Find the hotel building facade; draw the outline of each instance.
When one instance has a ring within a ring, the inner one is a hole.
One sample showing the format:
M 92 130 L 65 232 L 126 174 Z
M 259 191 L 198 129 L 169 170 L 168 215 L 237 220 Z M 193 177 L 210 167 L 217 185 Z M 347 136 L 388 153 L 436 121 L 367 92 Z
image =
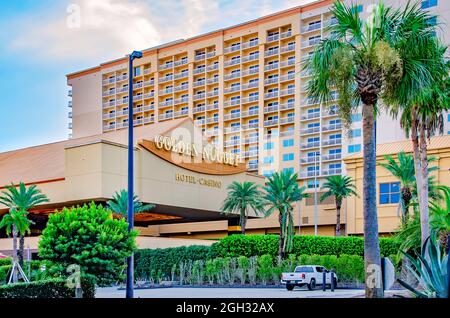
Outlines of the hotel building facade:
M 246 180 L 264 184 L 264 176 L 283 169 L 291 169 L 299 174 L 299 183 L 306 186 L 309 193 L 319 192 L 325 176 L 345 174 L 354 178 L 358 189 L 362 189 L 362 151 L 361 113 L 355 112 L 349 139 L 337 114 L 337 93 L 332 94 L 334 99 L 325 104 L 316 103 L 304 90 L 311 76 L 302 68 L 319 41 L 328 36 L 327 26 L 336 22 L 329 10 L 333 1 L 325 0 L 287 10 L 245 23 L 188 39 L 173 42 L 143 51 L 143 58 L 134 61 L 133 79 L 135 143 L 137 152 L 136 191 L 143 201 L 156 204 L 156 209 L 138 224 L 141 235 L 186 238 L 217 238 L 236 232 L 236 218 L 226 217 L 219 213 L 221 204 L 226 195 L 226 187 L 234 180 Z M 35 211 L 45 215 L 61 207 L 92 201 L 101 203 L 111 198 L 115 191 L 126 188 L 126 159 L 125 150 L 128 122 L 128 77 L 127 58 L 125 57 L 68 75 L 71 138 L 67 141 L 0 154 L 0 184 L 23 182 L 37 184 L 50 198 L 51 203 Z M 197 131 L 224 153 L 239 155 L 245 162 L 242 168 L 228 174 L 224 168 L 204 166 L 200 171 L 175 163 L 146 144 L 156 136 L 171 134 L 180 127 L 192 133 Z M 316 223 L 319 235 L 333 235 L 336 221 L 336 210 L 332 200 L 315 201 L 313 195 L 295 207 L 295 227 L 302 234 L 313 234 Z M 380 234 L 389 234 L 398 227 L 398 201 L 400 189 L 398 181 L 381 168 L 377 166 L 377 190 Z M 382 113 L 378 120 L 377 140 L 378 144 L 377 155 L 380 162 L 384 155 L 411 151 L 410 141 L 406 140 L 399 123 Z M 450 135 L 432 138 L 429 153 L 437 157 L 439 170 L 433 172 L 438 183 L 450 185 Z M 362 196 L 346 199 L 341 214 L 341 221 L 347 235 L 361 235 L 363 231 Z M 247 233 L 278 233 L 278 217 L 274 215 L 268 218 L 254 217 L 247 222 Z M 444 23 L 450 15 L 450 2 L 441 0 L 421 1 L 422 8 L 439 14 Z M 364 18 L 374 1 L 360 1 L 358 9 Z M 445 132 L 450 134 L 450 116 L 445 116 Z M 439 31 L 448 44 L 448 26 Z M 398 1 L 386 1 L 386 5 L 397 5 Z M 200 184 L 200 179 L 217 186 Z M 0 213 L 7 211 L 0 205 Z

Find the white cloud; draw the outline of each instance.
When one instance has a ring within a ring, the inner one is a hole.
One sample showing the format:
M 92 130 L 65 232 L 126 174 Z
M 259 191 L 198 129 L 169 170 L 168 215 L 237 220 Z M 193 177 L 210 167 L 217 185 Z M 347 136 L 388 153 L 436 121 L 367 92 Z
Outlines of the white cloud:
M 55 7 L 45 12 L 41 12 L 18 19 L 10 27 L 17 31 L 7 47 L 15 52 L 27 51 L 27 57 L 30 58 L 29 52 L 33 52 L 31 56 L 41 60 L 56 59 L 63 61 L 85 61 L 98 62 L 122 56 L 135 49 L 144 49 L 170 41 L 193 36 L 219 28 L 225 27 L 307 2 L 313 0 L 232 0 L 228 1 L 212 0 L 152 0 L 148 1 L 140 0 L 77 0 L 72 3 L 79 5 L 81 9 L 81 21 L 80 28 L 69 28 L 67 24 L 68 14 L 65 10 L 70 3 Z

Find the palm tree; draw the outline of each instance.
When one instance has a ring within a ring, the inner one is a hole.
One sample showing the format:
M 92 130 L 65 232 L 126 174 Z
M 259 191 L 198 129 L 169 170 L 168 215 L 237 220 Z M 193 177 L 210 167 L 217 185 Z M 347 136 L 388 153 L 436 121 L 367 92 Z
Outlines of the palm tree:
M 329 27 L 330 37 L 320 42 L 307 66 L 313 78 L 308 85 L 308 94 L 322 103 L 330 101 L 331 91 L 335 90 L 339 96 L 338 104 L 340 113 L 347 131 L 351 125 L 351 114 L 362 104 L 362 119 L 364 151 L 363 194 L 365 268 L 371 272 L 374 266 L 380 268 L 381 261 L 378 234 L 378 224 L 376 204 L 376 151 L 374 123 L 380 101 L 394 96 L 400 82 L 405 77 L 417 78 L 416 85 L 408 88 L 411 94 L 425 86 L 433 80 L 427 69 L 429 65 L 416 60 L 409 50 L 419 50 L 423 48 L 423 43 L 428 42 L 433 29 L 429 22 L 430 14 L 422 10 L 416 5 L 407 4 L 406 8 L 395 10 L 385 6 L 381 2 L 373 7 L 373 12 L 365 22 L 361 20 L 356 5 L 348 6 L 337 0 L 331 10 L 337 22 Z M 366 284 L 366 297 L 382 297 L 384 293 L 379 283 L 373 285 Z M 377 273 L 376 281 L 381 283 L 381 276 Z
M 280 232 L 279 253 L 280 258 L 284 258 L 286 252 L 290 251 L 292 247 L 294 232 L 294 226 L 293 203 L 297 202 L 304 198 L 308 197 L 310 195 L 304 193 L 306 187 L 299 187 L 297 181 L 298 175 L 290 170 L 287 170 L 275 173 L 270 176 L 264 189 L 265 190 L 264 199 L 268 209 L 265 216 L 269 216 L 276 211 L 279 213 Z
M 123 189 L 119 192 L 115 192 L 111 200 L 107 200 L 107 204 L 110 210 L 116 214 L 120 215 L 122 217 L 127 218 L 128 206 L 128 191 Z M 133 198 L 134 212 L 137 213 L 143 213 L 147 212 L 155 207 L 153 204 L 143 204 L 140 200 L 136 194 L 135 194 Z
M 0 197 L 0 203 L 10 208 L 13 208 L 21 212 L 26 218 L 28 215 L 28 211 L 34 207 L 38 205 L 49 201 L 46 195 L 41 193 L 41 192 L 36 185 L 31 185 L 27 188 L 23 182 L 20 182 L 18 187 L 11 185 L 6 187 L 6 191 L 2 191 L 2 195 Z M 23 267 L 24 261 L 24 253 L 25 233 L 19 232 L 20 237 L 19 242 L 18 260 L 21 267 Z
M 0 222 L 0 228 L 6 228 L 6 233 L 9 237 L 12 232 L 13 240 L 13 260 L 14 270 L 12 274 L 13 276 L 13 283 L 18 282 L 17 267 L 18 252 L 17 249 L 17 235 L 23 236 L 30 231 L 30 227 L 31 221 L 27 217 L 25 210 L 18 210 L 15 208 L 11 208 L 9 213 L 5 214 Z
M 343 199 L 352 195 L 358 196 L 356 192 L 355 193 L 356 188 L 351 178 L 347 176 L 336 175 L 327 177 L 325 182 L 320 189 L 328 190 L 320 196 L 320 200 L 322 201 L 329 197 L 334 197 L 336 206 L 337 217 L 336 218 L 336 225 L 335 236 L 341 236 L 341 211 L 342 203 Z
M 229 214 L 237 212 L 240 214 L 240 225 L 242 234 L 245 234 L 246 221 L 248 216 L 248 213 L 251 209 L 257 215 L 263 211 L 263 200 L 262 195 L 259 189 L 259 186 L 252 182 L 246 181 L 242 183 L 235 181 L 228 186 L 228 195 L 223 204 L 221 211 L 226 214 Z

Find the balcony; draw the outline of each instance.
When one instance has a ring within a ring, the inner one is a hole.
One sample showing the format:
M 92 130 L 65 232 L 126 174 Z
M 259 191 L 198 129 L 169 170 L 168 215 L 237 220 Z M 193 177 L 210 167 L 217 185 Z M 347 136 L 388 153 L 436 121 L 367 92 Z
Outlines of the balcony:
M 173 68 L 174 64 L 175 63 L 171 62 L 169 63 L 161 64 L 158 69 L 161 71 L 164 70 L 171 68 Z
M 206 68 L 204 65 L 203 67 L 199 67 L 194 69 L 193 72 L 194 75 L 201 74 L 201 73 L 205 73 L 206 69 Z
M 341 130 L 342 128 L 342 124 L 331 124 L 329 125 L 325 126 L 321 129 L 324 131 L 326 131 Z
M 224 89 L 224 93 L 226 94 L 235 92 L 240 91 L 240 85 L 233 85 L 235 86 L 231 86 Z
M 128 75 L 126 74 L 118 76 L 117 75 L 116 80 L 117 82 L 126 80 L 128 79 Z
M 265 52 L 265 57 L 267 57 L 277 55 L 279 54 L 279 49 L 277 48 L 273 49 L 270 49 L 266 51 Z
M 165 107 L 172 106 L 174 105 L 174 101 L 172 100 L 168 100 L 166 101 L 160 102 L 159 105 L 160 108 Z
M 139 101 L 143 99 L 143 95 L 142 94 L 138 94 L 133 96 L 133 101 Z
M 247 89 L 257 88 L 259 85 L 259 81 L 256 81 L 252 82 L 245 84 L 242 85 L 242 90 L 249 90 Z
M 342 139 L 340 138 L 336 138 L 338 139 L 331 139 L 323 141 L 322 144 L 324 146 L 341 145 L 342 143 Z
M 107 102 L 103 103 L 102 108 L 116 107 L 114 106 L 116 106 L 116 102 L 114 101 L 110 101 L 112 102 Z
M 291 74 L 287 74 L 280 77 L 280 82 L 283 82 L 293 80 L 295 79 L 295 74 L 293 73 L 289 73 Z
M 322 24 L 320 23 L 315 23 L 310 25 L 304 26 L 301 29 L 301 33 L 303 34 L 314 31 L 319 30 L 322 28 Z
M 320 131 L 320 126 L 318 127 L 313 127 L 301 129 L 300 132 L 302 134 L 308 134 L 319 133 Z
M 155 82 L 154 80 L 149 80 L 144 82 L 144 87 L 153 86 Z
M 320 157 L 317 155 L 315 156 L 308 156 L 301 158 L 300 157 L 300 162 L 304 164 L 317 163 L 321 162 L 320 161 Z
M 257 101 L 259 100 L 259 96 L 258 95 L 254 95 L 252 96 L 251 96 L 244 98 L 241 99 L 241 103 L 244 104 L 245 104 Z
M 277 112 L 279 108 L 279 106 L 277 105 L 273 105 L 275 106 L 270 106 L 264 107 L 264 113 L 266 113 Z
M 141 82 L 133 84 L 133 89 L 138 89 L 143 87 L 143 82 Z
M 281 36 L 282 39 L 287 38 L 292 36 L 292 32 L 291 30 L 287 30 L 289 31 L 282 32 L 280 36 Z
M 304 64 L 311 60 L 312 56 L 308 54 L 308 55 L 303 56 L 300 61 L 302 65 L 303 64 Z
M 186 109 L 184 110 L 177 111 L 173 113 L 175 118 L 183 116 L 188 115 L 188 110 Z
M 150 93 L 145 93 L 144 95 L 144 99 L 149 99 L 154 97 L 154 92 L 148 92 Z
M 258 60 L 259 58 L 259 54 L 252 54 L 250 55 L 249 55 L 242 57 L 242 63 L 245 63 L 251 61 Z
M 293 123 L 294 121 L 294 116 L 288 116 L 290 117 L 285 117 L 280 119 L 280 124 L 286 124 Z
M 279 96 L 279 91 L 272 91 L 274 92 L 269 92 L 264 94 L 264 97 L 265 99 L 276 98 Z
M 145 111 L 149 111 L 154 110 L 154 105 L 150 104 L 151 105 L 145 105 L 143 109 Z
M 278 125 L 279 120 L 277 117 L 276 119 L 266 120 L 264 122 L 264 127 L 274 126 Z
M 342 174 L 342 169 L 338 168 L 336 169 L 332 169 L 324 170 L 322 171 L 322 175 L 326 176 L 331 175 L 338 175 Z
M 242 112 L 241 117 L 245 118 L 246 117 L 254 116 L 259 114 L 259 109 L 257 108 L 255 109 L 254 109 L 247 111 Z
M 236 58 L 234 59 L 228 60 L 224 62 L 224 66 L 227 67 L 235 65 L 240 64 L 241 60 L 240 58 Z
M 117 123 L 116 125 L 117 129 L 125 128 L 128 127 L 128 122 L 120 122 L 122 123 Z
M 250 170 L 258 170 L 258 165 L 259 167 L 258 163 L 250 163 L 247 165 L 247 169 Z
M 295 65 L 295 59 L 289 59 L 285 61 L 282 61 L 280 65 L 281 67 L 282 68 L 283 68 Z
M 304 48 L 311 47 L 315 46 L 320 43 L 321 39 L 322 38 L 316 38 L 307 40 L 301 42 L 301 47 Z
M 159 95 L 161 96 L 169 94 L 172 94 L 174 92 L 173 87 L 169 87 L 171 88 L 167 88 L 165 89 L 159 90 Z
M 305 106 L 309 106 L 317 104 L 319 104 L 319 100 L 316 98 L 312 97 L 308 97 L 308 98 L 302 100 L 302 105 Z
M 160 114 L 158 117 L 159 120 L 161 121 L 171 119 L 173 119 L 173 114 L 172 112 L 168 112 L 170 113 Z
M 174 100 L 174 105 L 185 104 L 183 103 L 188 103 L 189 99 L 188 97 L 180 97 L 182 98 L 178 98 Z
M 241 130 L 241 127 L 239 126 L 228 126 L 230 127 L 226 127 L 224 130 L 225 133 L 230 133 L 237 132 Z
M 224 103 L 224 107 L 228 107 L 238 105 L 240 105 L 241 101 L 240 99 L 235 99 L 233 100 L 229 100 Z
M 204 51 L 203 53 L 197 54 L 195 55 L 194 60 L 196 61 L 200 61 L 205 59 L 206 58 L 206 54 Z
M 124 87 L 118 88 L 116 90 L 117 94 L 123 93 L 127 93 L 128 91 L 128 86 Z
M 206 93 L 196 93 L 198 94 L 194 94 L 193 99 L 195 101 L 203 99 L 205 99 L 206 95 Z
M 318 112 L 314 112 L 312 113 L 308 113 L 301 116 L 301 120 L 309 120 L 313 119 L 318 118 L 320 117 L 320 113 Z
M 176 79 L 187 78 L 189 74 L 188 73 L 187 71 L 182 71 L 184 72 L 177 73 L 174 75 L 174 79 Z
M 258 46 L 259 42 L 258 40 L 252 40 L 254 41 L 249 41 L 242 44 L 242 49 L 245 49 L 253 47 Z
M 205 125 L 206 123 L 206 119 L 204 118 L 199 118 L 201 119 L 197 119 L 193 122 L 195 122 L 195 125 L 200 126 Z
M 243 140 L 243 144 L 247 144 L 258 143 L 259 139 L 258 141 L 258 136 L 251 136 L 253 137 L 248 137 Z
M 105 119 L 111 119 L 115 118 L 115 112 L 111 112 L 113 113 L 109 113 L 103 114 L 102 118 Z
M 239 44 L 237 45 L 232 45 L 224 48 L 224 53 L 227 54 L 233 52 L 240 51 L 241 47 L 241 45 Z
M 259 68 L 257 67 L 253 68 L 250 68 L 246 70 L 243 71 L 242 74 L 243 77 L 256 74 L 259 73 Z
M 224 147 L 228 147 L 240 145 L 240 139 L 231 139 L 233 140 L 229 140 L 225 141 L 224 145 L 226 146 Z
M 328 109 L 330 110 L 323 111 L 322 114 L 323 117 L 337 116 L 338 114 L 338 110 L 336 109 Z
M 266 71 L 275 70 L 273 69 L 278 69 L 279 67 L 279 63 L 271 63 L 273 64 L 269 64 L 265 65 L 264 70 Z
M 116 82 L 116 77 L 112 77 L 112 78 L 105 79 L 102 81 L 103 85 L 105 85 L 112 84 Z
M 193 113 L 195 114 L 200 112 L 204 112 L 206 108 L 205 106 L 197 106 L 199 107 L 194 107 L 193 109 Z
M 206 129 L 204 132 L 205 135 L 209 137 L 216 136 L 218 136 L 219 132 L 220 131 L 216 128 L 211 128 L 213 129 Z
M 245 130 L 257 129 L 259 125 L 259 123 L 248 123 L 250 124 L 242 125 L 242 130 L 246 131 Z
M 206 110 L 208 111 L 212 110 L 216 110 L 220 108 L 219 107 L 218 103 L 214 103 L 212 104 L 206 105 Z
M 155 122 L 154 121 L 154 115 L 152 115 L 150 116 L 144 117 L 144 124 L 151 123 Z
M 246 151 L 243 153 L 243 157 L 245 158 L 256 157 L 258 156 L 258 150 L 249 150 L 251 151 Z
M 277 84 L 279 81 L 279 77 L 277 76 L 275 77 L 265 79 L 264 84 L 266 85 Z
M 267 42 L 273 42 L 279 40 L 280 36 L 278 33 L 277 34 L 269 35 L 267 38 Z
M 121 111 L 117 111 L 116 113 L 116 117 L 127 116 L 128 116 L 128 110 L 123 110 Z
M 285 110 L 294 109 L 295 105 L 295 103 L 293 102 L 289 102 L 281 104 L 281 110 Z
M 206 80 L 198 80 L 200 81 L 196 81 L 193 83 L 193 87 L 197 87 L 204 86 L 206 84 Z
M 144 70 L 144 75 L 149 75 L 151 73 L 151 69 L 149 68 L 145 69 Z
M 279 136 L 282 137 L 293 136 L 294 134 L 294 130 L 290 129 L 289 130 L 283 131 L 279 133 Z
M 72 97 L 72 90 L 69 90 L 68 93 L 68 97 Z
M 217 63 L 207 66 L 207 71 L 213 71 L 218 69 L 219 68 L 219 64 Z
M 144 122 L 143 118 L 140 118 L 133 121 L 134 126 L 138 125 L 142 125 Z
M 182 85 L 176 86 L 174 90 L 176 92 L 178 92 L 188 90 L 189 86 L 188 84 L 184 84 Z
M 210 51 L 212 52 L 207 52 L 206 58 L 207 56 L 208 60 L 210 58 L 212 58 L 216 56 L 216 51 Z
M 116 125 L 114 124 L 110 124 L 108 125 L 104 125 L 103 128 L 104 131 L 110 131 L 115 129 Z
M 105 97 L 113 95 L 117 92 L 116 91 L 115 89 L 110 89 L 112 90 L 104 91 L 102 95 L 104 96 L 102 97 Z
M 302 71 L 300 74 L 301 77 L 308 77 L 312 76 L 312 71 L 307 69 L 307 70 Z
M 340 153 L 334 153 L 336 154 L 332 154 L 324 155 L 322 157 L 322 161 L 328 161 L 337 160 L 341 160 L 342 158 L 342 154 Z
M 332 18 L 331 18 L 326 21 L 325 22 L 324 26 L 326 27 L 334 25 L 338 23 L 337 19 L 334 17 Z
M 119 100 L 116 102 L 117 107 L 118 106 L 121 105 L 128 104 L 129 100 L 128 102 L 128 98 L 124 98 Z
M 285 89 L 280 91 L 280 96 L 294 95 L 295 93 L 295 89 L 293 88 L 288 88 L 290 89 Z
M 318 148 L 320 147 L 320 142 L 318 141 L 316 142 L 309 142 L 301 144 L 301 149 Z
M 68 112 L 68 117 L 70 120 L 73 116 L 73 113 L 72 112 Z
M 207 97 L 210 98 L 208 97 L 213 97 L 218 96 L 219 92 L 218 89 L 215 89 L 215 90 L 207 92 Z
M 214 123 L 218 123 L 219 119 L 218 121 L 218 116 L 214 116 L 212 117 L 206 118 L 206 123 L 209 124 Z
M 137 107 L 134 107 L 133 110 L 134 113 L 141 113 L 143 111 L 143 107 L 141 106 Z
M 170 81 L 171 81 L 175 78 L 174 77 L 173 75 L 168 75 L 170 76 L 165 76 L 160 78 L 159 81 L 159 83 L 164 83 Z
M 281 53 L 284 53 L 291 52 L 295 51 L 295 46 L 294 44 L 290 44 L 281 48 Z
M 207 80 L 207 84 L 209 85 L 214 84 L 219 82 L 219 78 L 216 76 L 212 78 L 208 78 Z
M 228 120 L 240 118 L 241 113 L 239 112 L 234 112 L 236 113 L 225 114 L 224 116 L 224 120 Z
M 300 175 L 301 178 L 310 178 L 315 177 L 320 175 L 320 171 L 316 170 L 318 171 L 311 171 L 301 172 Z
M 241 72 L 233 72 L 235 73 L 230 73 L 225 75 L 224 78 L 225 80 L 229 80 L 237 78 L 239 78 L 241 74 L 239 73 Z

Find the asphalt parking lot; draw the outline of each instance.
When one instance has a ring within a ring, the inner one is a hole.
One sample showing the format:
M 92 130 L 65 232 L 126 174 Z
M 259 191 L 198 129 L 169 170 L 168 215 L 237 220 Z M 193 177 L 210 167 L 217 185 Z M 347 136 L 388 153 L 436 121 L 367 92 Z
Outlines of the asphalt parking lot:
M 359 298 L 364 297 L 364 290 L 358 289 L 336 289 L 333 293 L 329 290 L 325 291 L 318 289 L 310 291 L 305 288 L 296 288 L 292 291 L 280 288 L 180 288 L 173 287 L 173 288 L 135 289 L 135 298 L 263 298 L 352 298 Z M 125 290 L 120 290 L 116 287 L 110 287 L 106 288 L 98 288 L 96 298 L 125 298 Z M 386 296 L 388 297 L 394 294 L 399 294 L 404 293 L 401 291 L 387 291 Z

